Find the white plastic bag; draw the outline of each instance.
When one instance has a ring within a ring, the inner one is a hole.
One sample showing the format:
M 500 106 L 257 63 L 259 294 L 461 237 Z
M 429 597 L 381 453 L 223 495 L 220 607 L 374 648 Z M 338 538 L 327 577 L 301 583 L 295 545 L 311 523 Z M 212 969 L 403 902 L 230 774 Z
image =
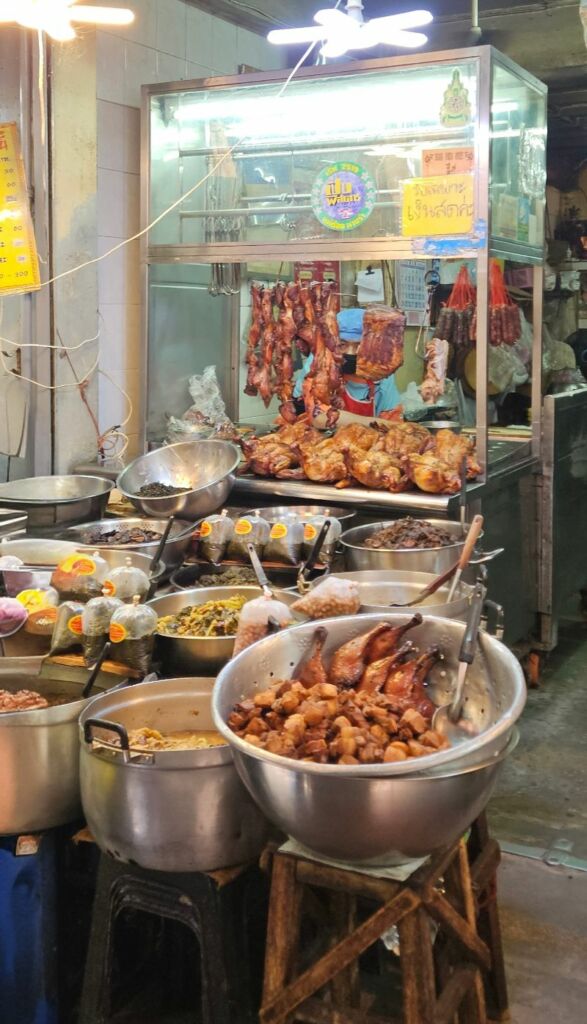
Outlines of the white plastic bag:
M 354 615 L 360 610 L 360 599 L 358 587 L 355 582 L 334 577 L 327 577 L 305 595 L 296 601 L 292 606 L 292 612 L 301 614 L 311 619 L 316 619 L 344 615 Z
M 212 365 L 205 368 L 202 374 L 190 376 L 188 388 L 192 403 L 180 419 L 173 417 L 168 417 L 168 429 L 167 440 L 171 442 L 191 439 L 205 439 L 220 431 L 230 431 L 234 428 L 226 413 L 225 405 L 216 374 L 216 367 Z
M 282 628 L 288 625 L 293 621 L 290 611 L 286 605 L 270 597 L 264 595 L 245 604 L 240 614 L 233 654 L 234 656 L 269 634 L 269 618 L 273 619 Z

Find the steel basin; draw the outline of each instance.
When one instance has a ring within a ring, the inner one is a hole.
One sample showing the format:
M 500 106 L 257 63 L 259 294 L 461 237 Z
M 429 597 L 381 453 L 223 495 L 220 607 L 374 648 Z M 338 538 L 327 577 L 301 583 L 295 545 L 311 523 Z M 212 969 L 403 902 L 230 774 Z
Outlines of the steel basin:
M 92 549 L 98 550 L 111 569 L 126 565 L 128 558 L 133 567 L 142 569 L 149 578 L 150 584 L 147 599 L 153 596 L 166 571 L 165 563 L 160 559 L 154 572 L 150 570 L 151 558 L 134 551 L 125 551 L 121 549 Z M 24 589 L 50 586 L 52 574 L 57 563 L 53 566 L 45 563 L 41 569 L 6 569 L 3 573 L 7 596 L 15 596 Z M 26 561 L 27 548 L 31 555 L 43 555 L 43 549 L 38 546 L 50 542 L 30 539 L 0 546 L 0 554 L 13 554 Z M 65 545 L 65 542 L 56 542 L 71 549 L 71 554 L 77 550 L 75 545 Z M 50 546 L 45 549 L 47 554 L 58 552 Z M 28 564 L 37 566 L 32 557 Z M 60 559 L 66 556 L 62 554 Z
M 340 539 L 344 554 L 345 566 L 348 571 L 379 570 L 389 569 L 398 571 L 431 573 L 437 575 L 443 572 L 456 562 L 463 548 L 465 537 L 460 523 L 436 519 L 427 519 L 432 525 L 444 529 L 454 536 L 454 542 L 449 545 L 433 548 L 393 549 L 382 548 L 372 549 L 364 546 L 364 541 L 377 531 L 390 525 L 393 521 L 389 520 L 355 527 L 343 533 Z
M 117 486 L 139 511 L 148 516 L 165 517 L 176 515 L 191 519 L 205 516 L 219 508 L 225 503 L 234 483 L 236 469 L 241 459 L 240 449 L 230 442 L 218 440 L 181 442 L 158 449 L 141 456 L 128 465 L 117 478 Z M 144 484 L 158 482 L 176 486 L 187 486 L 189 490 L 175 496 L 147 498 L 139 496 L 138 492 Z
M 248 756 L 233 747 L 235 765 L 244 783 L 262 811 L 275 826 L 318 855 L 360 865 L 392 864 L 427 855 L 457 840 L 484 809 L 494 789 L 503 762 L 517 744 L 517 732 L 500 754 L 473 765 L 455 766 L 432 776 L 421 775 L 361 778 L 313 775 L 309 777 L 293 771 L 283 757 L 278 767 Z
M 235 637 L 179 637 L 156 633 L 155 657 L 162 663 L 165 674 L 179 673 L 212 676 L 231 658 L 234 646 Z M 257 585 L 237 587 L 214 587 L 185 590 L 156 598 L 149 602 L 159 617 L 177 613 L 188 605 L 200 605 L 212 600 L 224 600 L 233 596 L 244 596 L 248 601 L 261 596 L 262 592 Z
M 96 476 L 72 475 L 27 478 L 0 484 L 0 504 L 5 507 L 26 511 L 28 515 L 27 532 L 38 532 L 44 529 L 54 530 L 73 524 L 86 522 L 99 518 L 104 515 L 110 493 L 114 486 L 112 481 Z
M 332 573 L 335 577 L 354 581 L 358 585 L 361 603 L 361 613 L 376 613 L 396 610 L 401 612 L 401 609 L 389 609 L 392 603 L 412 601 L 435 578 L 434 574 L 388 570 L 369 570 L 360 572 Z M 450 584 L 443 587 L 412 609 L 413 612 L 421 611 L 428 615 L 463 620 L 466 616 L 474 587 L 461 581 L 452 600 L 448 603 Z
M 133 754 L 98 747 L 84 738 L 84 725 L 89 718 L 107 719 L 125 725 L 127 729 L 146 726 L 162 730 L 212 728 L 209 680 L 179 678 L 142 684 L 100 697 L 81 716 L 79 725 L 81 794 L 86 820 L 99 847 L 114 858 L 149 869 L 167 871 L 208 871 L 246 862 L 259 856 L 271 828 L 245 789 L 235 769 L 230 746 L 201 750 Z M 111 742 L 113 734 L 94 728 L 92 735 Z
M 0 835 L 12 835 L 33 832 L 55 827 L 74 821 L 81 816 L 79 777 L 79 748 L 77 725 L 80 712 L 92 702 L 92 697 L 87 700 L 76 700 L 58 707 L 0 715 Z M 79 694 L 82 683 L 69 680 L 40 680 L 37 674 L 40 666 L 40 659 L 5 659 L 0 662 L 0 688 L 14 690 L 22 689 Z M 103 676 L 95 684 L 95 692 L 104 691 L 113 679 Z M 121 680 L 115 676 L 115 686 Z
M 134 517 L 121 520 L 115 519 L 103 519 L 86 524 L 82 527 L 71 527 L 58 535 L 58 539 L 74 542 L 77 550 L 82 549 L 98 550 L 102 554 L 116 551 L 125 554 L 136 552 L 152 559 L 156 552 L 160 541 L 151 541 L 142 543 L 121 545 L 115 544 L 88 544 L 84 542 L 90 530 L 97 530 L 106 533 L 119 525 L 148 528 L 162 535 L 167 525 L 167 519 L 150 519 Z M 192 539 L 193 525 L 186 521 L 176 520 L 173 524 L 161 557 L 165 564 L 167 573 L 178 567 L 183 561 Z
M 233 659 L 220 673 L 213 693 L 214 723 L 231 744 L 239 773 L 259 806 L 275 825 L 318 854 L 354 862 L 379 862 L 427 854 L 462 833 L 486 804 L 497 776 L 500 759 L 507 753 L 516 722 L 525 704 L 525 680 L 519 663 L 502 643 L 483 633 L 477 655 L 469 670 L 465 716 L 480 733 L 451 749 L 405 762 L 376 765 L 341 766 L 289 760 L 255 747 L 234 735 L 225 723 L 235 703 L 279 679 L 287 679 L 307 647 L 317 625 L 303 624 L 259 642 Z M 456 674 L 457 658 L 464 628 L 462 623 L 438 617 L 425 617 L 422 625 L 410 632 L 411 639 L 421 647 L 440 641 L 445 655 L 444 663 L 431 673 L 430 695 L 437 704 L 447 703 Z M 382 622 L 404 623 L 408 615 L 391 613 L 325 620 L 321 623 L 328 631 L 324 660 L 343 643 Z

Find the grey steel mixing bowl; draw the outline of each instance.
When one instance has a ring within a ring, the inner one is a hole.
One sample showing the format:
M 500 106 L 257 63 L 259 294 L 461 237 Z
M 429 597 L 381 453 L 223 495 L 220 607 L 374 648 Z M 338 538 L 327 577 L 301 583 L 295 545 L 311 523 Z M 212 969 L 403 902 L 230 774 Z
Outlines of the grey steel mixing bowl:
M 77 549 L 89 548 L 101 551 L 116 551 L 130 554 L 134 552 L 153 558 L 159 545 L 159 540 L 127 544 L 87 543 L 88 534 L 107 534 L 121 527 L 148 529 L 162 535 L 167 525 L 167 519 L 147 519 L 137 517 L 120 519 L 103 519 L 77 527 L 71 527 L 58 534 L 58 539 L 74 542 Z M 182 520 L 175 520 L 161 556 L 168 573 L 181 564 L 191 541 L 193 530 L 192 524 Z
M 113 484 L 110 480 L 95 476 L 73 475 L 62 475 L 28 478 L 0 484 L 0 504 L 5 507 L 26 511 L 28 515 L 27 531 L 33 533 L 43 529 L 54 530 L 59 527 L 65 527 L 71 524 L 86 522 L 103 516 Z
M 156 639 L 155 657 L 161 661 L 165 674 L 178 673 L 212 676 L 231 658 L 234 645 L 235 637 L 197 637 L 175 636 L 157 632 Z M 257 586 L 251 586 L 197 588 L 176 592 L 153 599 L 149 604 L 156 612 L 159 617 L 176 614 L 188 606 L 201 605 L 209 601 L 225 600 L 235 596 L 244 596 L 247 601 L 261 596 L 263 591 Z
M 478 653 L 469 671 L 465 716 L 480 733 L 453 748 L 403 762 L 372 765 L 325 765 L 283 758 L 247 743 L 228 728 L 227 720 L 235 703 L 280 679 L 290 679 L 293 668 L 307 650 L 317 624 L 309 622 L 263 640 L 234 658 L 219 674 L 213 694 L 214 723 L 232 746 L 236 766 L 249 791 L 269 819 L 299 842 L 322 855 L 355 862 L 379 862 L 426 854 L 459 836 L 486 804 L 525 701 L 525 680 L 519 663 L 504 645 L 489 635 L 481 635 Z M 464 629 L 462 622 L 426 616 L 422 624 L 410 633 L 412 641 L 422 646 L 440 642 L 446 661 L 431 673 L 430 695 L 437 704 L 447 703 L 456 675 L 457 657 Z M 391 613 L 325 620 L 320 623 L 329 633 L 324 650 L 325 661 L 343 643 L 371 629 L 380 622 L 403 623 L 409 616 Z
M 391 603 L 407 602 L 412 600 L 428 585 L 436 578 L 430 573 L 402 572 L 390 570 L 367 570 L 351 572 L 336 572 L 329 574 L 335 578 L 348 580 L 356 583 L 358 587 L 362 613 L 375 613 L 392 611 L 401 612 L 402 608 L 390 608 Z M 433 615 L 464 621 L 468 610 L 473 587 L 461 581 L 451 602 L 447 603 L 450 584 L 446 585 L 411 609 L 412 614 L 419 611 L 428 615 Z M 297 594 L 297 589 L 292 587 L 290 591 Z M 320 582 L 319 578 L 312 586 L 317 586 Z
M 225 502 L 233 486 L 235 471 L 241 459 L 240 450 L 231 442 L 219 440 L 181 442 L 152 451 L 136 459 L 126 467 L 117 479 L 117 486 L 139 511 L 148 516 L 165 517 L 176 515 L 195 520 L 220 508 Z M 165 497 L 142 497 L 138 493 L 142 486 L 156 482 L 189 489 L 179 494 Z
M 253 860 L 260 854 L 271 828 L 245 789 L 235 769 L 230 746 L 181 751 L 131 752 L 97 746 L 92 742 L 94 737 L 111 744 L 116 739 L 114 732 L 89 725 L 88 721 L 105 719 L 125 726 L 127 730 L 146 726 L 162 731 L 212 729 L 209 680 L 179 678 L 140 684 L 95 700 L 81 717 L 79 725 L 81 794 L 86 819 L 98 846 L 116 859 L 133 862 L 144 868 L 165 871 L 208 871 Z
M 345 566 L 348 571 L 376 570 L 391 569 L 401 571 L 424 572 L 438 575 L 447 569 L 457 561 L 464 545 L 465 538 L 460 522 L 434 519 L 426 519 L 429 523 L 450 533 L 454 538 L 453 544 L 432 548 L 410 548 L 398 549 L 365 547 L 365 540 L 378 531 L 394 524 L 390 520 L 355 527 L 343 533 L 340 539 L 344 554 Z

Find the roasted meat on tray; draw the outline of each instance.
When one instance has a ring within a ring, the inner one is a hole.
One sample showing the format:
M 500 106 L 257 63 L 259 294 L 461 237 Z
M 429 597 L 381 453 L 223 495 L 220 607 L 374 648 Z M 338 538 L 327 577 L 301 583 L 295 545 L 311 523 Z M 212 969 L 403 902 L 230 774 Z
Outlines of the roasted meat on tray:
M 471 478 L 480 472 L 472 440 L 448 430 L 441 430 L 435 435 L 424 426 L 409 422 L 393 422 L 368 425 L 353 423 L 339 427 L 330 437 L 311 427 L 311 416 L 307 413 L 292 424 L 282 418 L 276 432 L 261 438 L 250 438 L 241 442 L 246 460 L 240 472 L 251 471 L 257 475 L 318 482 L 343 487 L 359 484 L 371 489 L 400 492 L 415 486 L 428 493 L 453 494 L 460 490 L 460 468 L 464 457 L 467 461 L 467 476 Z

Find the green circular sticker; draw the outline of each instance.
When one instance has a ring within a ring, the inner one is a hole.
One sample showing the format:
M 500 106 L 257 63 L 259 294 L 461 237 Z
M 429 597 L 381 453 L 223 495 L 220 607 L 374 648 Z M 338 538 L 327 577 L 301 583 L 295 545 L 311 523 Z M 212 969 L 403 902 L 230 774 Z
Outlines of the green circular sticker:
M 363 224 L 370 215 L 374 207 L 376 199 L 376 185 L 369 172 L 360 165 L 349 161 L 340 161 L 325 167 L 318 176 L 312 189 L 311 204 L 316 218 L 325 226 L 333 230 L 342 231 L 352 230 Z

